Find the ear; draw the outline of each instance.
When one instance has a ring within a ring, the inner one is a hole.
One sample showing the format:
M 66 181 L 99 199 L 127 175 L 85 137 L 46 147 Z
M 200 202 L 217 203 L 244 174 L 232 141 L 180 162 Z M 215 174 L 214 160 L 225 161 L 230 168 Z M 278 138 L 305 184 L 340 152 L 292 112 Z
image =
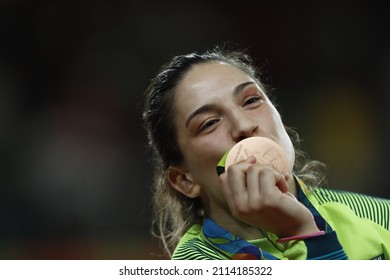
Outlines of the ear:
M 190 198 L 195 198 L 200 196 L 200 186 L 193 181 L 191 176 L 187 171 L 187 173 L 179 168 L 177 167 L 172 167 L 168 169 L 167 175 L 168 179 L 172 187 L 181 193 Z

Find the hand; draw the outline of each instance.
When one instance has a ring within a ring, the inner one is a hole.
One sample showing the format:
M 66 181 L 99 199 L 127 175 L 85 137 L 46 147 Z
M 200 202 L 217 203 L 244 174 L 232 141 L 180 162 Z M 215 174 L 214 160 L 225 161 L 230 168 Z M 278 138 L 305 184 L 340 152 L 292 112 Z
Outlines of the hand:
M 228 205 L 234 217 L 246 223 L 275 234 L 279 237 L 308 234 L 318 231 L 314 218 L 310 211 L 290 194 L 287 181 L 291 178 L 286 174 L 282 174 L 275 170 L 270 166 L 257 163 L 255 157 L 250 157 L 246 160 L 230 166 L 226 172 L 219 176 L 221 186 Z

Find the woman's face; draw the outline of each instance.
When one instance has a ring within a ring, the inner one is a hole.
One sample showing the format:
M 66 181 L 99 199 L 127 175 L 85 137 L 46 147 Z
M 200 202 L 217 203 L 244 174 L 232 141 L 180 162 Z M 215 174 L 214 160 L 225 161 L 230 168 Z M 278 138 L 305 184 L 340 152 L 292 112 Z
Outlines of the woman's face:
M 206 204 L 206 208 L 212 208 L 216 205 L 224 205 L 224 200 L 221 194 L 216 168 L 218 162 L 225 152 L 242 139 L 253 136 L 260 136 L 269 138 L 280 144 L 289 156 L 290 164 L 292 168 L 294 160 L 294 149 L 282 123 L 280 115 L 273 105 L 254 80 L 247 74 L 241 70 L 229 64 L 214 61 L 195 65 L 191 68 L 178 85 L 175 92 L 175 122 L 179 147 L 183 154 L 184 160 L 180 167 L 189 174 L 193 183 L 200 186 L 202 200 Z

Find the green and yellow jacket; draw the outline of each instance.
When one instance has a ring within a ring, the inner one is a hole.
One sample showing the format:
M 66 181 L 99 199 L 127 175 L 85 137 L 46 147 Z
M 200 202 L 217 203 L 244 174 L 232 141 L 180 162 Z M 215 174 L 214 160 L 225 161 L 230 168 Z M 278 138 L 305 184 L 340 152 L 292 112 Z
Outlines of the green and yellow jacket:
M 209 218 L 205 218 L 202 224 L 195 224 L 186 232 L 177 246 L 172 259 L 265 259 L 299 260 L 310 259 L 334 259 L 338 260 L 343 259 L 368 260 L 373 259 L 390 259 L 390 200 L 350 192 L 319 188 L 310 191 L 301 180 L 297 180 L 298 190 L 298 200 L 306 206 L 312 213 L 319 229 L 325 231 L 325 234 L 300 240 L 294 240 L 280 243 L 277 236 L 271 233 L 263 232 L 266 237 L 256 240 L 245 240 L 225 230 Z

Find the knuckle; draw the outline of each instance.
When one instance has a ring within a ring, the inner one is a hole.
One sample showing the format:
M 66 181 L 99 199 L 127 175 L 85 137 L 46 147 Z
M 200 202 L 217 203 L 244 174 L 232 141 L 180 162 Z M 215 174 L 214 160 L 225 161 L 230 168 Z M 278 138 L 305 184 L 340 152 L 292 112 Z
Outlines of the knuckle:
M 272 175 L 272 169 L 271 171 L 270 167 L 266 166 L 262 168 L 259 172 L 259 176 L 268 176 Z
M 256 213 L 261 212 L 263 208 L 261 204 L 259 203 L 250 203 L 249 206 L 250 212 Z
M 247 170 L 247 172 L 255 172 L 253 171 L 257 170 L 257 168 L 258 168 L 256 164 L 253 164 L 249 166 Z
M 258 173 L 260 177 L 261 176 L 269 176 L 273 174 L 273 170 L 270 166 L 259 164 L 253 164 L 249 166 L 247 170 L 248 173 Z
M 269 209 L 274 208 L 274 205 L 270 199 L 264 199 L 262 203 L 262 208 L 265 209 Z
M 235 212 L 236 217 L 245 216 L 249 214 L 250 212 L 247 206 L 243 205 L 240 203 L 236 203 L 235 205 L 235 209 L 234 214 Z
M 227 174 L 231 175 L 235 175 L 239 173 L 240 173 L 240 168 L 239 170 L 238 165 L 232 165 L 228 167 L 226 171 L 227 173 Z
M 220 184 L 224 184 L 227 180 L 227 177 L 225 173 L 223 175 L 222 173 L 219 177 L 218 175 L 218 180 Z

